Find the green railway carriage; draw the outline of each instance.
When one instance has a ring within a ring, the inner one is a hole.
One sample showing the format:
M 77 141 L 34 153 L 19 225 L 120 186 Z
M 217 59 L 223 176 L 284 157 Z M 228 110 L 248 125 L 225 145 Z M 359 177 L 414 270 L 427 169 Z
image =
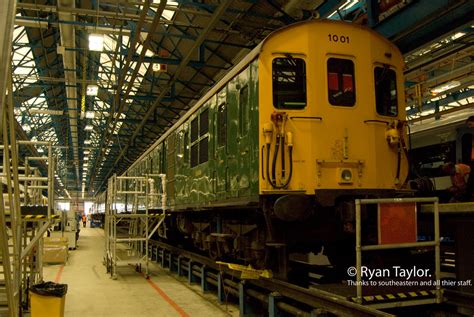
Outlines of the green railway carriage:
M 408 171 L 405 141 L 406 134 L 402 55 L 394 45 L 370 29 L 342 22 L 318 20 L 294 24 L 273 33 L 252 51 L 206 94 L 147 151 L 127 170 L 127 175 L 166 174 L 167 209 L 172 215 L 166 223 L 168 233 L 174 232 L 214 257 L 228 257 L 263 267 L 274 251 L 285 250 L 278 261 L 280 271 L 285 271 L 285 254 L 297 250 L 319 250 L 322 245 L 334 251 L 346 237 L 353 238 L 354 218 L 354 197 L 390 197 L 403 187 Z
M 134 176 L 164 173 L 167 177 L 168 208 L 177 211 L 217 205 L 224 206 L 248 205 L 259 202 L 259 190 L 258 163 L 259 159 L 258 140 L 258 66 L 257 59 L 240 64 L 201 100 L 163 137 L 128 170 L 127 175 Z

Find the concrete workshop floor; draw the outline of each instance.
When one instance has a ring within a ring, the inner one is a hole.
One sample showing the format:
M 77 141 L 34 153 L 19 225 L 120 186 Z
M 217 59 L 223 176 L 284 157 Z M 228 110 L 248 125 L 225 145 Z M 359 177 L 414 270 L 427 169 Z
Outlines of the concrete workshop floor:
M 80 236 L 77 250 L 69 250 L 69 259 L 67 265 L 44 265 L 44 280 L 68 284 L 68 291 L 66 296 L 65 317 L 135 316 L 239 316 L 238 307 L 218 304 L 215 294 L 203 294 L 198 285 L 188 285 L 178 280 L 166 270 L 164 270 L 155 264 L 150 264 L 150 279 L 146 280 L 141 274 L 136 272 L 131 266 L 119 269 L 117 280 L 112 280 L 103 265 L 104 243 L 104 230 L 96 228 L 81 228 Z

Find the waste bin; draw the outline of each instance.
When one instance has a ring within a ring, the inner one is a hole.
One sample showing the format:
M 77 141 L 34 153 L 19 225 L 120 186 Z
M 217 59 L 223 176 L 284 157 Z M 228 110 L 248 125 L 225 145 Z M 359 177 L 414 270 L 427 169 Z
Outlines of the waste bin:
M 67 291 L 67 284 L 60 284 L 52 282 L 44 282 L 32 286 L 30 289 L 31 309 L 31 317 L 64 317 L 65 297 Z

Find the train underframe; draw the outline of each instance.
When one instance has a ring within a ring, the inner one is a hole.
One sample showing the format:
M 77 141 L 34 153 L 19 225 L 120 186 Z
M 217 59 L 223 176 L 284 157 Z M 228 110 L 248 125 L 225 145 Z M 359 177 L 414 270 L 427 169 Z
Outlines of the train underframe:
M 161 231 L 161 236 L 176 244 L 208 254 L 213 259 L 248 265 L 262 269 L 271 269 L 275 277 L 286 280 L 292 275 L 292 264 L 290 260 L 293 254 L 320 253 L 324 250 L 324 254 L 329 259 L 333 275 L 340 279 L 344 278 L 347 267 L 355 264 L 355 199 L 366 198 L 400 197 L 400 193 L 390 190 L 359 190 L 357 191 L 329 191 L 319 192 L 315 195 L 299 195 L 293 194 L 260 196 L 258 203 L 235 207 L 230 206 L 174 212 L 166 223 L 166 231 Z M 368 206 L 362 209 L 362 219 L 364 227 L 362 239 L 364 244 L 377 244 L 377 208 Z

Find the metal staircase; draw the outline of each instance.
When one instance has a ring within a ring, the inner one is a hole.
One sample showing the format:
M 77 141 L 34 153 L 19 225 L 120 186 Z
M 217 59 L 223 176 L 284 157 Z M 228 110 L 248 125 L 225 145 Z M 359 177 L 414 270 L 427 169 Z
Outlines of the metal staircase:
M 134 264 L 139 271 L 145 265 L 145 276 L 148 276 L 148 263 L 149 259 L 148 248 L 149 239 L 161 228 L 162 229 L 166 213 L 166 177 L 163 173 L 158 175 L 132 176 L 119 176 L 113 175 L 108 181 L 107 199 L 105 221 L 105 234 L 106 245 L 104 259 L 105 266 L 113 279 L 117 278 L 117 268 L 122 265 Z M 160 180 L 161 188 L 156 189 L 155 184 Z

